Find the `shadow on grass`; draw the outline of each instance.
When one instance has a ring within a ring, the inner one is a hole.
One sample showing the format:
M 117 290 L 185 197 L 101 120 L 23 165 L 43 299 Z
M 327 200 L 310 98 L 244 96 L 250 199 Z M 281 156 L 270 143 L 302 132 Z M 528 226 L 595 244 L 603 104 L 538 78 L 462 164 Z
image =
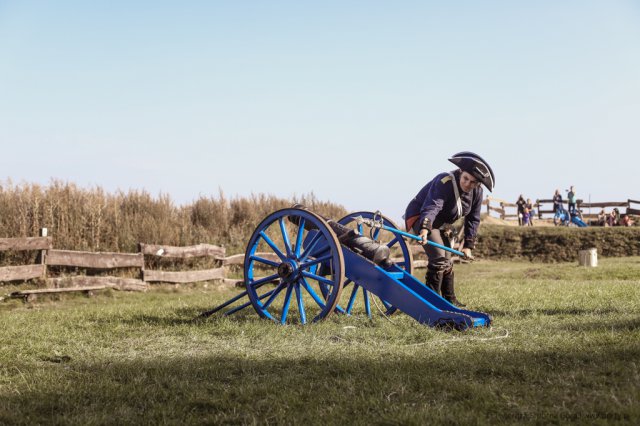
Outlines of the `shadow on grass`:
M 640 347 L 608 350 L 606 363 L 600 359 L 601 353 L 584 351 L 579 353 L 536 352 L 505 352 L 484 347 L 472 352 L 452 351 L 439 354 L 379 358 L 318 356 L 310 353 L 307 357 L 291 359 L 281 354 L 260 359 L 236 355 L 125 361 L 84 362 L 75 360 L 31 371 L 30 381 L 17 392 L 4 392 L 0 404 L 0 424 L 96 424 L 289 423 L 415 423 L 510 423 L 522 421 L 545 422 L 586 422 L 599 419 L 629 421 L 640 418 L 636 381 L 621 366 L 640 358 Z
M 575 315 L 592 315 L 594 314 L 605 315 L 623 312 L 621 310 L 614 308 L 599 308 L 595 309 L 571 308 L 555 308 L 553 309 L 531 309 L 509 310 L 502 310 L 488 309 L 487 312 L 494 316 L 519 317 L 524 317 L 542 315 L 552 316 Z
M 175 312 L 180 317 L 174 316 L 164 316 L 145 314 L 136 315 L 131 317 L 120 320 L 121 323 L 134 326 L 144 324 L 156 326 L 164 328 L 165 327 L 204 324 L 211 323 L 226 317 L 220 312 L 206 318 L 200 316 L 201 311 L 189 309 L 187 310 L 178 310 L 184 312 Z M 244 323 L 254 321 L 259 319 L 255 311 L 250 307 L 245 311 L 239 312 L 233 315 L 234 320 L 241 324 Z
M 607 319 L 606 321 L 589 321 L 569 323 L 559 323 L 558 328 L 570 331 L 582 332 L 587 331 L 597 331 L 597 330 L 618 332 L 623 331 L 629 331 L 640 330 L 640 317 L 634 318 L 627 318 L 615 320 L 611 319 Z M 638 343 L 639 347 L 640 343 Z
M 175 310 L 175 315 L 168 316 L 147 314 L 139 314 L 120 320 L 121 324 L 136 325 L 142 324 L 155 325 L 163 327 L 168 326 L 179 326 L 191 324 L 208 323 L 216 321 L 225 318 L 230 318 L 239 323 L 253 322 L 261 318 L 252 306 L 248 306 L 241 310 L 227 316 L 225 314 L 229 310 L 242 304 L 238 303 L 207 316 L 202 316 L 203 313 L 208 312 L 210 308 L 204 309 L 189 307 L 191 308 L 180 308 Z M 299 313 L 292 308 L 290 317 L 299 322 Z M 279 318 L 281 314 L 281 309 L 273 309 L 269 312 Z M 308 321 L 317 313 L 317 309 L 311 312 L 307 311 Z M 341 314 L 335 313 L 331 316 Z

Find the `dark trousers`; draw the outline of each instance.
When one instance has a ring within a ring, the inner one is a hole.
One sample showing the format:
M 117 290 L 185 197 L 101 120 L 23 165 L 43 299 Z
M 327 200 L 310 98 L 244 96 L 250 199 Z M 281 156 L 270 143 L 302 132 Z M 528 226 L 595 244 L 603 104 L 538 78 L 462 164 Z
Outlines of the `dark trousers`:
M 440 271 L 447 273 L 451 271 L 454 263 L 451 260 L 451 253 L 440 248 L 426 244 L 423 248 L 428 258 L 428 269 L 435 271 Z M 438 244 L 450 247 L 452 242 L 447 234 L 439 229 L 433 229 L 428 236 L 428 240 Z M 414 233 L 419 234 L 420 230 L 420 226 L 417 222 L 413 227 Z

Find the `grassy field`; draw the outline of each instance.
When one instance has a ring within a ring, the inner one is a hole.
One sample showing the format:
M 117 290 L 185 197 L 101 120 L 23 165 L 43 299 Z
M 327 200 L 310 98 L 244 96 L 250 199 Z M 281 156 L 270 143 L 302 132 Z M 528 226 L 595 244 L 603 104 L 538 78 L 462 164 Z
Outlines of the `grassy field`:
M 439 331 L 420 325 L 401 313 L 388 320 L 378 315 L 372 322 L 361 314 L 354 317 L 333 316 L 323 323 L 305 326 L 279 326 L 263 320 L 250 308 L 235 316 L 192 323 L 191 318 L 238 292 L 204 287 L 159 288 L 146 294 L 110 292 L 93 297 L 67 296 L 59 300 L 42 299 L 29 306 L 15 300 L 0 301 L 0 424 L 272 424 L 329 423 L 368 424 L 603 423 L 640 423 L 640 258 L 601 259 L 598 269 L 579 268 L 574 264 L 544 264 L 484 261 L 456 267 L 459 297 L 472 308 L 493 314 L 495 327 L 463 333 Z

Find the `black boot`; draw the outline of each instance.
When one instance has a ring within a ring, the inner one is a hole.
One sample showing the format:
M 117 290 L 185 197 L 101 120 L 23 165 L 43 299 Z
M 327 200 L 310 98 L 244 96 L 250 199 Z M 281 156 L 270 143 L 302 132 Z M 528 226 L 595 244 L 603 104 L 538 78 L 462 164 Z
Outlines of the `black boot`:
M 439 295 L 441 294 L 441 287 L 443 279 L 443 272 L 434 270 L 428 269 L 425 279 L 425 284 L 435 292 Z
M 458 307 L 465 307 L 466 305 L 457 300 L 455 295 L 454 282 L 454 273 L 452 269 L 449 273 L 444 274 L 442 281 L 442 296 L 450 303 Z

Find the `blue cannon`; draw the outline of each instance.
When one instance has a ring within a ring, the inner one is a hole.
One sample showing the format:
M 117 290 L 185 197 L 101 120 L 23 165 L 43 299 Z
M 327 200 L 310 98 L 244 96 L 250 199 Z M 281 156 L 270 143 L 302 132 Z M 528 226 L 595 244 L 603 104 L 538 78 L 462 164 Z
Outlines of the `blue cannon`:
M 555 225 L 569 226 L 572 224 L 578 227 L 587 227 L 588 225 L 582 220 L 581 216 L 578 212 L 572 213 L 560 206 L 556 211 L 553 221 Z
M 461 309 L 451 304 L 411 275 L 413 262 L 406 238 L 420 240 L 417 236 L 399 230 L 392 221 L 379 213 L 357 212 L 348 215 L 334 223 L 305 208 L 293 207 L 276 211 L 265 218 L 254 231 L 248 243 L 244 259 L 244 277 L 245 291 L 211 310 L 202 313 L 200 317 L 207 317 L 240 301 L 245 302 L 227 310 L 223 315 L 231 315 L 251 305 L 261 317 L 283 324 L 317 322 L 334 313 L 352 315 L 358 293 L 362 294 L 365 312 L 371 317 L 371 301 L 387 316 L 399 310 L 425 325 L 463 330 L 473 327 L 491 326 L 491 318 L 488 314 Z M 344 244 L 334 230 L 350 228 L 353 235 L 366 236 L 389 249 L 388 252 L 397 256 L 378 263 L 366 257 L 357 249 Z M 462 256 L 462 253 L 448 247 L 437 245 L 442 248 Z

